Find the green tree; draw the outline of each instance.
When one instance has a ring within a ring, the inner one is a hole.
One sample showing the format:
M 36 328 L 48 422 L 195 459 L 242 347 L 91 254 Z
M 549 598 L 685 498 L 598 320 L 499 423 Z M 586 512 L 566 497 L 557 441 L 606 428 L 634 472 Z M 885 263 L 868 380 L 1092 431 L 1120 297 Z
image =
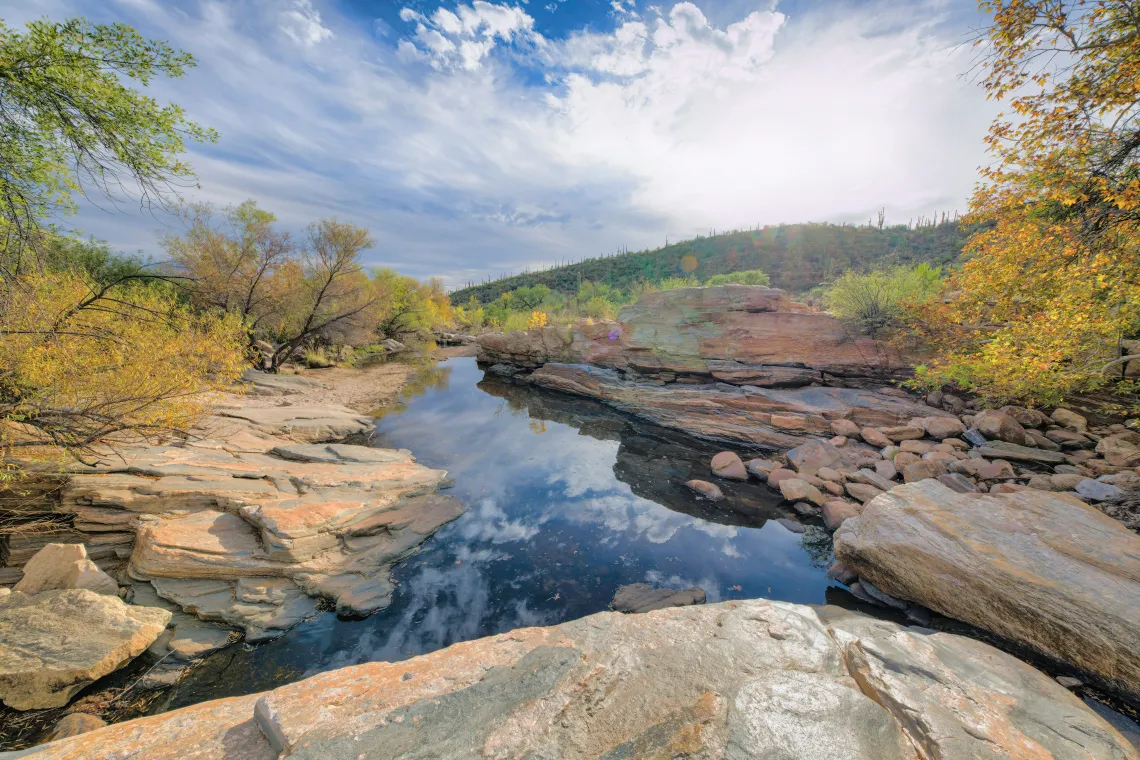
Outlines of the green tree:
M 129 26 L 93 24 L 79 17 L 62 22 L 33 21 L 20 33 L 0 23 L 0 181 L 0 265 L 9 276 L 18 271 L 44 220 L 75 212 L 74 193 L 95 191 L 113 202 L 133 196 L 145 206 L 167 204 L 180 186 L 194 184 L 192 169 L 180 159 L 187 139 L 200 142 L 216 140 L 216 132 L 186 119 L 182 108 L 173 104 L 164 105 L 123 83 L 131 79 L 146 88 L 157 76 L 179 78 L 196 63 L 191 55 L 161 42 L 145 39 Z
M 762 270 L 758 269 L 752 270 L 744 270 L 733 273 L 714 275 L 707 280 L 705 284 L 711 286 L 730 284 L 737 284 L 763 286 L 768 286 L 770 283 L 770 278 L 768 274 Z

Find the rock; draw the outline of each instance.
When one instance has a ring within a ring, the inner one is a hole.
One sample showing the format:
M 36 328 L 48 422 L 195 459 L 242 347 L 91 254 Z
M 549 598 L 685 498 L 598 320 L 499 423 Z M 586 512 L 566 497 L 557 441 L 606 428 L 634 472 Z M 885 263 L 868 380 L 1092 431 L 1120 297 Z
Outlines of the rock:
M 778 488 L 781 482 L 784 480 L 797 477 L 797 473 L 791 470 L 782 467 L 770 471 L 767 477 L 767 482 L 770 487 L 774 488 Z
M 375 425 L 373 420 L 345 407 L 332 405 L 288 406 L 244 406 L 220 407 L 215 411 L 219 416 L 247 421 L 256 430 L 271 434 L 283 434 L 298 439 L 312 442 L 341 440 L 352 435 L 371 431 Z
M 1026 486 L 1016 483 L 1003 482 L 992 484 L 989 489 L 989 493 L 994 494 L 1006 494 L 1026 490 Z
M 843 447 L 848 443 L 849 439 L 844 436 L 835 436 L 828 440 L 831 445 L 837 448 Z
M 964 400 L 952 394 L 944 394 L 942 407 L 955 415 L 961 414 L 966 409 L 966 404 Z
M 779 488 L 785 500 L 792 502 L 805 501 L 820 507 L 826 500 L 819 489 L 807 482 L 798 478 L 783 479 L 779 484 Z
M 753 476 L 763 481 L 767 481 L 770 473 L 780 467 L 777 464 L 769 460 L 763 459 L 751 459 L 745 465 L 747 471 Z
M 831 422 L 831 430 L 837 436 L 842 436 L 848 438 L 857 438 L 860 432 L 858 425 L 851 421 L 846 419 L 839 419 Z
M 959 436 L 964 433 L 966 429 L 963 423 L 957 417 L 949 417 L 936 416 L 922 418 L 922 424 L 926 434 L 933 438 L 940 440 L 947 438 Z
M 174 760 L 194 746 L 198 758 L 322 758 L 473 757 L 612 758 L 691 757 L 910 760 L 921 757 L 1044 757 L 1135 758 L 1125 739 L 1077 698 L 1039 671 L 979 641 L 910 628 L 832 607 L 812 608 L 761 599 L 629 614 L 601 613 L 550 628 L 527 628 L 454 646 L 400 662 L 372 662 L 322 673 L 262 694 L 201 704 L 101 729 L 96 743 L 73 739 L 31 750 L 36 760 L 105 760 L 146 755 L 149 760 Z
M 840 483 L 844 482 L 844 476 L 839 472 L 829 467 L 822 467 L 816 472 L 816 476 L 822 480 L 836 483 Z
M 912 425 L 905 425 L 893 427 L 884 428 L 881 432 L 891 441 L 896 443 L 907 440 L 915 440 L 923 438 L 926 434 L 925 428 Z
M 724 478 L 743 481 L 748 479 L 748 473 L 741 458 L 737 454 L 726 451 L 715 454 L 711 461 L 710 467 L 714 475 Z
M 380 342 L 380 345 L 384 346 L 384 347 L 388 353 L 398 353 L 406 350 L 406 345 L 392 338 L 388 338 Z
M 1059 473 L 1049 477 L 1053 488 L 1048 490 L 1065 491 L 1075 491 L 1077 484 L 1086 479 L 1084 475 L 1080 474 Z
M 118 597 L 99 594 L 85 589 L 46 591 L 33 596 L 21 593 L 13 593 L 0 599 L 0 640 L 6 645 L 0 648 L 0 700 L 13 709 L 24 710 L 63 706 L 85 686 L 124 665 L 147 648 L 165 628 L 171 616 L 169 611 L 125 605 Z
M 975 416 L 972 425 L 988 439 L 1003 441 L 1017 445 L 1024 446 L 1028 440 L 1025 430 L 1014 418 L 1002 411 L 993 409 L 988 409 Z
M 859 510 L 856 505 L 844 499 L 828 499 L 822 505 L 822 514 L 824 522 L 828 529 L 833 530 L 837 529 L 846 519 L 859 515 Z
M 1058 452 L 1027 447 L 999 441 L 995 441 L 979 447 L 975 451 L 982 456 L 1006 459 L 1011 459 L 1015 461 L 1032 462 L 1047 464 L 1057 464 L 1066 462 L 1065 454 Z
M 820 515 L 820 508 L 806 501 L 800 501 L 792 503 L 792 509 L 799 515 L 803 517 L 816 517 Z
M 82 588 L 102 594 L 118 595 L 118 584 L 87 558 L 86 548 L 81 544 L 62 544 L 50 543 L 36 553 L 23 568 L 23 578 L 13 587 L 14 591 L 32 595 L 51 590 Z
M 855 483 L 862 483 L 871 485 L 883 491 L 889 491 L 896 484 L 892 481 L 881 476 L 876 472 L 866 469 L 861 469 L 849 475 L 849 480 Z
M 904 467 L 902 472 L 904 483 L 911 483 L 927 479 L 934 479 L 946 473 L 946 469 L 945 464 L 937 460 L 931 461 L 928 460 L 911 463 Z
M 1067 490 L 1058 488 L 1054 485 L 1050 476 L 1043 473 L 1038 473 L 1031 476 L 1027 483 L 1027 487 L 1039 490 L 1052 491 L 1056 491 Z
M 1090 479 L 1083 479 L 1077 483 L 1074 489 L 1079 495 L 1093 501 L 1112 502 L 1121 501 L 1125 496 L 1124 491 L 1113 485 Z
M 938 476 L 937 480 L 952 490 L 958 493 L 977 493 L 977 488 L 970 480 L 960 473 L 947 473 Z
M 800 521 L 787 517 L 781 517 L 776 519 L 776 522 L 781 525 L 789 531 L 796 534 L 802 534 L 806 533 L 806 528 Z
M 1016 406 L 1004 406 L 999 410 L 1008 415 L 1029 432 L 1027 428 L 1045 428 L 1050 422 L 1049 417 L 1040 411 Z
M 988 443 L 986 437 L 979 431 L 975 428 L 970 428 L 960 435 L 971 445 L 974 446 L 984 446 Z
M 1045 432 L 1046 439 L 1057 444 L 1063 449 L 1070 450 L 1074 449 L 1093 448 L 1095 444 L 1088 438 L 1084 434 L 1061 428 L 1052 428 Z
M 1127 694 L 1140 694 L 1140 631 L 1133 622 L 1140 618 L 1140 539 L 1113 519 L 1067 495 L 1026 489 L 1017 493 L 979 496 L 956 493 L 937 481 L 925 480 L 898 487 L 869 504 L 858 518 L 846 521 L 835 535 L 836 558 L 890 595 L 920 603 L 946 616 L 960 619 L 1098 675 L 1106 685 Z
M 1088 423 L 1086 418 L 1072 411 L 1062 408 L 1057 408 L 1050 416 L 1053 421 L 1058 425 L 1072 432 L 1083 433 L 1087 431 L 1088 427 Z
M 707 481 L 696 479 L 686 481 L 685 485 L 691 490 L 703 498 L 716 502 L 723 500 L 725 497 L 721 489 L 714 484 Z
M 1140 433 L 1133 431 L 1125 431 L 1106 436 L 1097 443 L 1095 449 L 1111 466 L 1130 468 L 1140 467 Z
M 1140 491 L 1140 471 L 1125 471 L 1123 472 L 1103 475 L 1096 479 L 1100 482 L 1110 484 L 1126 491 Z
M 868 580 L 864 578 L 860 580 L 860 585 L 863 592 L 879 605 L 892 608 L 899 610 L 903 610 L 908 607 L 908 603 L 892 596 L 882 591 Z
M 848 494 L 853 498 L 864 504 L 884 492 L 872 485 L 852 482 L 846 484 L 845 488 Z
M 864 441 L 870 445 L 878 448 L 882 448 L 891 445 L 892 441 L 884 433 L 877 429 L 868 427 L 861 430 L 860 435 Z
M 900 470 L 910 464 L 921 461 L 921 457 L 917 454 L 910 452 L 903 452 L 901 451 L 894 457 L 893 461 L 894 465 Z
M 73 737 L 108 725 L 105 721 L 97 716 L 84 713 L 69 713 L 57 722 L 47 740 L 48 742 Z
M 893 462 L 886 460 L 877 460 L 874 465 L 875 472 L 881 477 L 887 481 L 892 481 L 898 477 L 898 470 L 896 466 Z
M 916 440 L 905 440 L 899 443 L 900 451 L 906 453 L 912 453 L 920 456 L 928 453 L 933 450 L 934 445 L 928 442 Z
M 326 386 L 322 382 L 298 375 L 282 374 L 277 374 L 248 369 L 242 374 L 242 381 L 248 384 L 248 392 L 257 395 L 290 395 L 306 393 Z M 269 354 L 273 352 L 273 348 L 269 346 Z
M 1053 441 L 1040 431 L 1032 429 L 1027 429 L 1026 434 L 1030 444 L 1043 449 L 1051 451 L 1060 451 L 1062 447 L 1057 443 Z
M 848 585 L 858 580 L 858 576 L 839 561 L 834 561 L 827 569 L 827 575 L 841 584 Z
M 1067 689 L 1073 690 L 1080 688 L 1083 684 L 1079 679 L 1068 676 L 1057 676 L 1056 679 L 1057 683 Z
M 843 468 L 849 466 L 853 460 L 844 452 L 827 442 L 818 440 L 810 440 L 784 453 L 790 465 L 800 473 L 813 474 L 821 467 Z
M 1015 476 L 1014 470 L 1011 464 L 1003 460 L 992 461 L 980 460 L 974 460 L 976 463 L 970 471 L 974 476 L 984 480 L 992 480 L 1002 478 L 1011 478 Z
M 665 608 L 704 604 L 706 600 L 706 592 L 698 587 L 683 589 L 670 589 L 656 588 L 648 584 L 637 583 L 620 586 L 610 604 L 610 608 L 618 612 L 627 613 L 642 613 Z

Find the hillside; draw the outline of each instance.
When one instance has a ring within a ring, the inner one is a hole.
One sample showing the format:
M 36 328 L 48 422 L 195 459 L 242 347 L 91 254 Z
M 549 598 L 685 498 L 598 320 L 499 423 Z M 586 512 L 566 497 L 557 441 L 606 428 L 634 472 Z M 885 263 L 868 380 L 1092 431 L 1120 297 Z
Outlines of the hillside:
M 849 269 L 864 270 L 875 266 L 927 262 L 941 266 L 955 261 L 972 229 L 952 219 L 941 223 L 909 228 L 903 225 L 882 228 L 821 223 L 781 225 L 721 234 L 676 243 L 654 250 L 592 258 L 573 264 L 507 277 L 451 292 L 452 303 L 464 303 L 472 296 L 486 304 L 505 292 L 539 283 L 568 294 L 576 292 L 581 281 L 589 280 L 625 289 L 639 281 L 655 281 L 692 273 L 702 280 L 714 275 L 761 268 L 771 276 L 772 285 L 796 294 L 804 292 Z M 691 271 L 693 258 L 683 267 L 682 260 L 689 256 L 695 257 L 696 270 Z

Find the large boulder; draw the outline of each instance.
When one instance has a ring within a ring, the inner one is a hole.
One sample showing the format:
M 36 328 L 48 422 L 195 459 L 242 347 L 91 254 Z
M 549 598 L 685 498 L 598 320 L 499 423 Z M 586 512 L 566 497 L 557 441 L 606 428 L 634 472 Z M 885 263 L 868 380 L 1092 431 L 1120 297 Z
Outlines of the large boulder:
M 1108 687 L 1128 695 L 1140 696 L 1140 558 L 1140 538 L 1119 523 L 1071 495 L 1029 489 L 997 495 L 961 494 L 932 479 L 899 486 L 869 502 L 859 517 L 845 521 L 834 538 L 838 560 L 887 593 L 994 632 L 1090 673 Z
M 14 587 L 14 591 L 32 595 L 51 590 L 83 588 L 97 593 L 114 595 L 118 594 L 118 584 L 88 558 L 85 545 L 79 544 L 62 544 L 50 543 L 33 556 L 23 568 L 23 577 Z
M 0 598 L 0 698 L 7 706 L 19 710 L 61 707 L 87 685 L 119 668 L 144 651 L 164 630 L 172 614 L 167 610 L 127 605 L 117 597 L 100 594 L 84 589 L 46 591 L 36 595 L 13 593 Z
M 635 583 L 619 587 L 609 606 L 615 611 L 627 613 L 643 613 L 664 608 L 704 604 L 706 600 L 706 592 L 698 587 L 679 589 L 658 588 L 644 583 Z
M 1111 466 L 1128 468 L 1140 467 L 1140 433 L 1129 430 L 1104 437 L 1096 444 L 1096 451 L 1102 455 Z
M 27 756 L 42 760 L 107 760 L 126 757 L 222 759 L 408 758 L 413 757 L 652 758 L 656 757 L 881 760 L 1036 757 L 1136 760 L 1140 757 L 1112 726 L 1067 690 L 1034 668 L 981 642 L 877 620 L 843 610 L 754 600 L 658 610 L 641 615 L 602 613 L 548 628 L 528 628 L 460 644 L 401 662 L 374 662 L 322 673 L 259 695 L 210 702 L 118 725 L 32 750 Z
M 982 412 L 975 417 L 972 425 L 988 439 L 1002 441 L 1023 446 L 1029 441 L 1025 429 L 1012 416 L 1001 410 L 991 409 Z

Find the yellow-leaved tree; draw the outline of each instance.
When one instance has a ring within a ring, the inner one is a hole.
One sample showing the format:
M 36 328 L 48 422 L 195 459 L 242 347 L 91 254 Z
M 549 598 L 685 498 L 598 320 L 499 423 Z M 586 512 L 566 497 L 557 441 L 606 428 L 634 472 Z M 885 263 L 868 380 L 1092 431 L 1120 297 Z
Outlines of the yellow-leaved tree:
M 993 25 L 978 39 L 989 96 L 1010 106 L 992 125 L 986 141 L 993 163 L 983 169 L 967 220 L 991 224 L 968 240 L 963 266 L 949 278 L 946 291 L 911 313 L 913 323 L 940 351 L 940 358 L 918 371 L 918 382 L 930 385 L 952 382 L 996 401 L 1015 399 L 1044 404 L 1058 403 L 1066 394 L 1101 385 L 1123 365 L 1119 345 L 1140 330 L 1140 19 L 1134 3 L 1117 0 L 1002 0 L 980 3 L 993 17 Z

